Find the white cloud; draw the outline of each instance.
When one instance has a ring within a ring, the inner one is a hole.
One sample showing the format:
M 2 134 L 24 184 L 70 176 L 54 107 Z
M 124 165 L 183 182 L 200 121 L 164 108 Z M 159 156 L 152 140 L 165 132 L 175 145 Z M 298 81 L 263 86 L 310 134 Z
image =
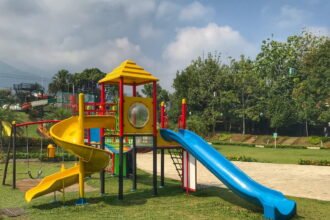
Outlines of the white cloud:
M 139 31 L 140 36 L 144 39 L 154 39 L 159 38 L 162 34 L 162 33 L 161 29 L 156 28 L 150 23 L 145 23 L 147 24 L 142 24 Z
M 157 18 L 168 19 L 171 17 L 172 17 L 177 14 L 178 14 L 179 8 L 180 7 L 176 4 L 172 2 L 168 1 L 164 1 L 160 2 L 157 8 L 156 12 L 156 16 Z
M 277 26 L 281 28 L 289 28 L 297 26 L 302 24 L 307 17 L 309 17 L 309 13 L 301 9 L 296 8 L 288 5 L 285 5 L 281 7 L 281 9 L 280 14 L 277 20 Z
M 322 26 L 311 26 L 306 28 L 307 31 L 312 33 L 317 36 L 326 36 L 330 37 L 330 28 Z
M 195 1 L 193 2 L 182 9 L 179 15 L 180 20 L 185 21 L 192 21 L 197 20 L 204 19 L 211 16 L 214 12 L 212 8 L 203 5 L 199 2 L 197 1 Z
M 189 64 L 194 59 L 210 52 L 220 52 L 224 58 L 231 56 L 235 58 L 239 57 L 242 53 L 248 56 L 255 56 L 256 50 L 253 45 L 243 38 L 239 32 L 228 26 L 219 26 L 215 23 L 211 23 L 206 26 L 201 28 L 195 27 L 189 27 L 179 30 L 174 41 L 167 46 L 163 54 L 163 58 L 167 64 L 167 71 L 173 75 L 166 77 L 171 78 L 175 76 L 175 71 L 183 68 Z

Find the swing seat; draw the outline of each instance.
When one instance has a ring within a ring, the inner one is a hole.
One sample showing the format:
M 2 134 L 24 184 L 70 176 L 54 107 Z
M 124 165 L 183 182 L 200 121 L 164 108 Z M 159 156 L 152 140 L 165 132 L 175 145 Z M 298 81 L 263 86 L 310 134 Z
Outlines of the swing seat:
M 29 170 L 27 173 L 31 179 L 40 179 L 42 175 L 43 171 L 40 169 L 39 169 L 36 177 L 33 177 L 32 172 Z

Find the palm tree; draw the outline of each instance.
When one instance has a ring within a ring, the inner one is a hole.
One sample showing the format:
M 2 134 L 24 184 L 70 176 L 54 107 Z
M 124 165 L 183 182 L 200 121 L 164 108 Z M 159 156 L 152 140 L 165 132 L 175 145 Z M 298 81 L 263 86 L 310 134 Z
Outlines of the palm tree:
M 72 74 L 68 71 L 64 69 L 63 69 L 59 71 L 53 76 L 52 81 L 49 85 L 49 93 L 54 94 L 55 94 L 60 91 L 67 91 L 69 86 L 73 79 Z

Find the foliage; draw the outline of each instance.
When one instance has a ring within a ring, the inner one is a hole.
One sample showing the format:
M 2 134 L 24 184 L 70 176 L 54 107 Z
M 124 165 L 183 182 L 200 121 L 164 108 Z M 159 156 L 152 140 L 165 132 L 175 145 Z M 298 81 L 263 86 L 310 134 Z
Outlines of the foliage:
M 67 118 L 71 116 L 72 116 L 72 112 L 68 109 L 59 107 L 57 107 L 50 105 L 52 106 L 47 106 L 47 113 L 45 115 L 45 119 L 54 120 L 62 120 Z
M 50 83 L 48 87 L 48 90 L 50 94 L 55 94 L 60 91 L 64 92 L 69 90 L 69 84 L 72 83 L 73 78 L 72 75 L 68 70 L 62 69 L 63 70 L 59 70 L 52 78 L 52 80 Z
M 92 68 L 90 69 L 86 69 L 79 73 L 75 73 L 73 74 L 68 71 L 63 69 L 59 71 L 53 76 L 52 80 L 49 85 L 49 93 L 54 94 L 58 92 L 68 92 L 73 91 L 77 93 L 82 92 L 92 94 L 97 94 L 99 93 L 98 88 L 98 81 L 104 77 L 105 77 L 105 73 L 96 68 Z
M 194 60 L 183 71 L 178 71 L 173 82 L 174 93 L 170 97 L 171 106 L 170 119 L 176 121 L 180 113 L 181 98 L 186 98 L 188 102 L 188 111 L 193 115 L 200 117 L 209 132 L 214 133 L 219 125 L 227 131 L 231 131 L 233 127 L 244 134 L 248 131 L 255 132 L 256 128 L 276 131 L 285 129 L 298 124 L 305 127 L 305 135 L 309 135 L 309 126 L 325 126 L 330 120 L 330 43 L 330 38 L 315 36 L 307 32 L 303 32 L 299 35 L 289 36 L 286 41 L 278 41 L 268 38 L 262 42 L 260 51 L 254 60 L 247 58 L 243 55 L 237 60 L 231 59 L 229 63 L 223 63 L 220 54 L 210 54 L 205 58 L 200 57 Z
M 208 130 L 205 123 L 202 120 L 202 119 L 194 115 L 190 117 L 189 118 L 187 121 L 187 128 L 192 131 L 200 135 L 205 136 L 208 134 Z
M 218 138 L 219 141 L 225 141 L 230 139 L 231 138 L 231 134 L 229 133 L 221 133 Z
M 244 156 L 227 156 L 227 160 L 228 159 L 232 161 L 236 161 L 249 162 L 258 162 L 258 160 L 256 159 L 251 157 L 247 157 L 243 155 Z
M 306 160 L 300 159 L 298 163 L 301 165 L 310 165 L 325 166 L 330 166 L 330 160 Z

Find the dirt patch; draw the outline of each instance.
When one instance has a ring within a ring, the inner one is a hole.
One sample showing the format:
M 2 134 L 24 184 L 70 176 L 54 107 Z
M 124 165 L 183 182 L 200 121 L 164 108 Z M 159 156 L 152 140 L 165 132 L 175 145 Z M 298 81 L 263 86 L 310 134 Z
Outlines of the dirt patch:
M 286 145 L 293 145 L 295 142 L 296 144 L 296 142 L 298 139 L 298 137 L 288 137 L 288 138 L 284 140 L 281 144 Z
M 255 136 L 253 136 L 251 137 L 244 142 L 249 143 L 251 144 L 254 143 L 257 139 L 257 137 Z
M 306 166 L 302 165 L 286 164 L 258 163 L 254 162 L 232 162 L 253 179 L 262 184 L 273 189 L 278 190 L 287 195 L 321 200 L 330 201 L 330 193 L 329 189 L 330 183 L 330 167 L 313 166 L 311 165 Z M 227 187 L 219 181 L 213 174 L 200 163 L 198 161 L 197 166 L 197 183 L 203 185 L 222 187 Z M 150 173 L 152 173 L 152 154 L 148 153 L 146 154 L 138 154 L 137 163 L 138 168 Z M 174 179 L 179 180 L 177 172 L 169 155 L 165 155 L 165 176 Z M 158 172 L 160 175 L 160 155 L 158 155 Z
M 0 209 L 0 218 L 3 217 L 17 217 L 22 215 L 26 213 L 25 212 L 24 209 L 20 208 L 2 208 L 4 209 Z

